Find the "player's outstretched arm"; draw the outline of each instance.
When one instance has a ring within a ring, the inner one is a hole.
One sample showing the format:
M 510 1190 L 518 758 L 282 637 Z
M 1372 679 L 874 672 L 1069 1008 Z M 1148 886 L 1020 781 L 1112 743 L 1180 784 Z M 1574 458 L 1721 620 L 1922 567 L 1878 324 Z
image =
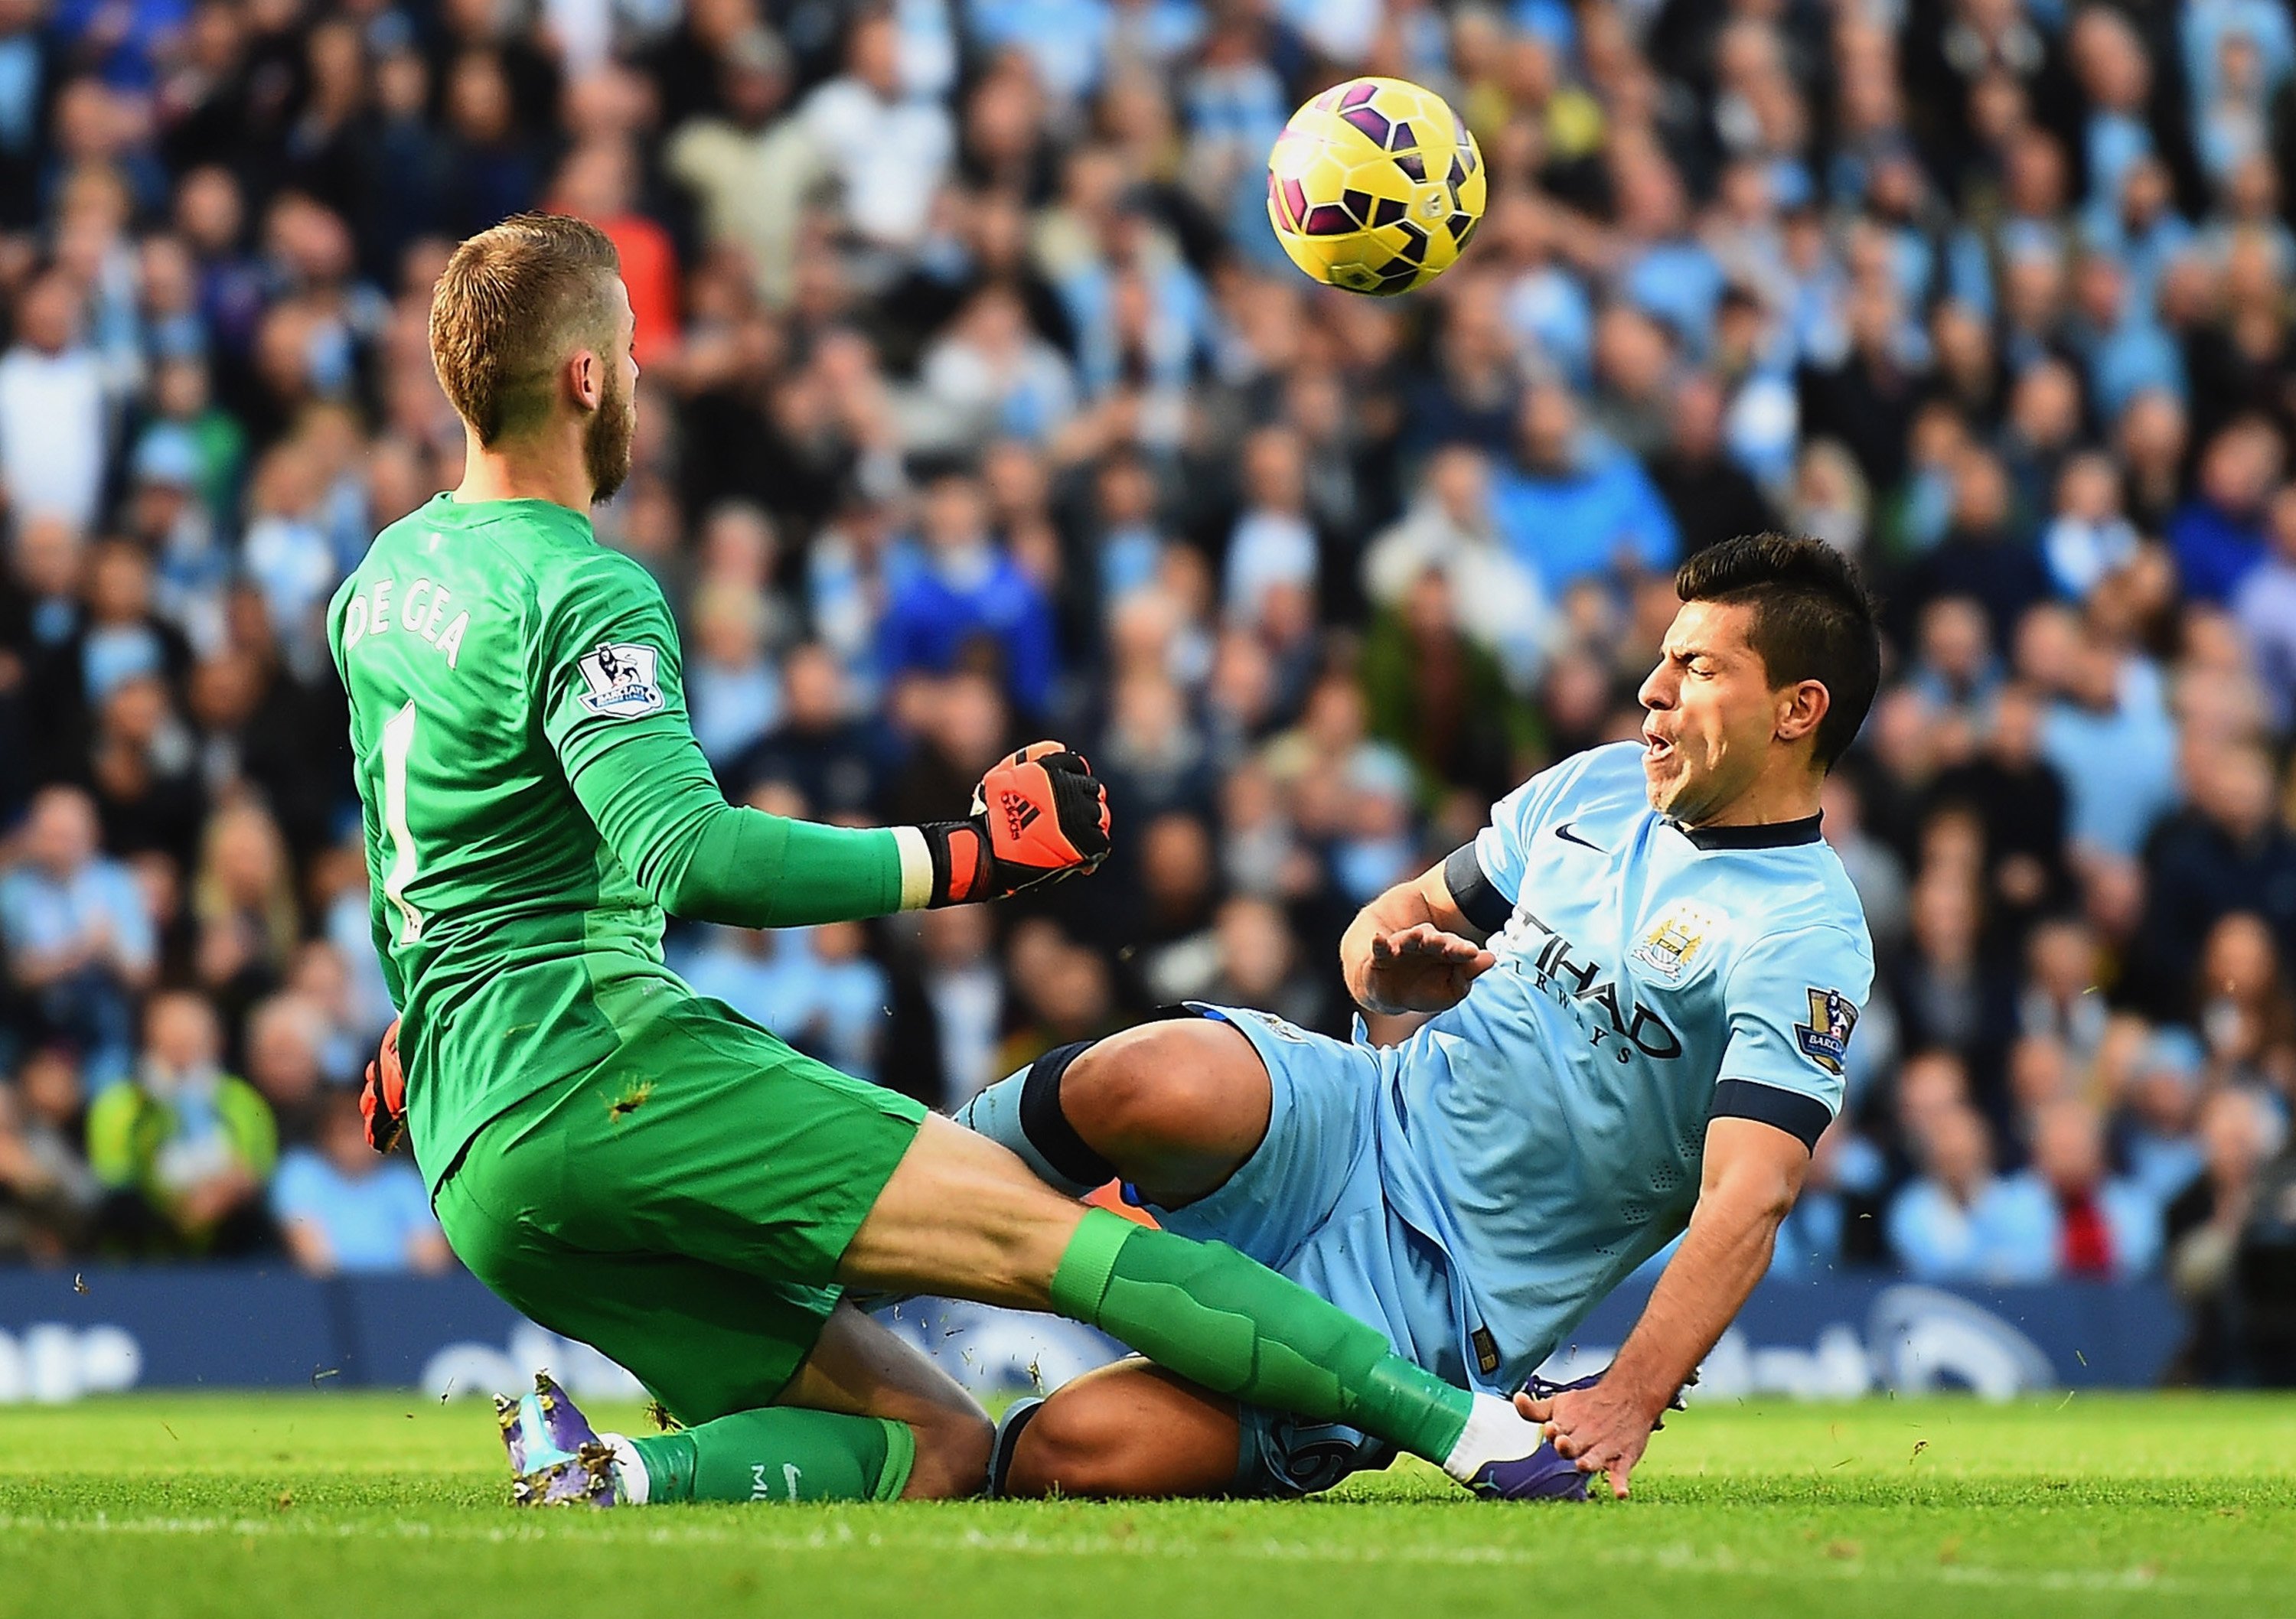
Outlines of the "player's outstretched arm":
M 1607 1472 L 1616 1495 L 1627 1495 L 1629 1477 L 1663 1411 L 1724 1331 L 1769 1266 L 1776 1230 L 1797 1198 L 1809 1163 L 1809 1150 L 1799 1138 L 1774 1125 L 1742 1117 L 1720 1116 L 1709 1123 L 1700 1195 L 1681 1247 L 1660 1277 L 1638 1323 L 1599 1385 L 1541 1402 L 1517 1396 L 1525 1415 L 1546 1422 L 1561 1455 L 1576 1460 L 1583 1472 Z
M 1055 742 L 1040 742 L 997 762 L 986 775 L 967 819 L 895 829 L 847 829 L 797 821 L 727 804 L 683 723 L 628 730 L 570 776 L 600 833 L 634 878 L 673 916 L 750 928 L 797 927 L 1004 897 L 1026 887 L 1096 867 L 1110 849 L 1104 789 L 1081 758 Z
M 1391 887 L 1364 907 L 1341 939 L 1342 972 L 1352 998 L 1367 1011 L 1390 1015 L 1440 1012 L 1464 998 L 1474 977 L 1495 964 L 1495 955 L 1481 946 L 1486 933 L 1468 918 L 1451 892 L 1445 865 L 1434 866 L 1415 879 Z
M 796 821 L 727 804 L 690 727 L 676 635 L 659 587 L 628 560 L 598 552 L 578 583 L 541 615 L 533 660 L 544 729 L 577 797 L 623 869 L 671 915 L 755 928 L 802 926 L 994 898 L 1098 865 L 1110 848 L 1106 793 L 1081 757 L 1058 742 L 1037 742 L 990 766 L 964 820 L 893 829 L 846 829 Z

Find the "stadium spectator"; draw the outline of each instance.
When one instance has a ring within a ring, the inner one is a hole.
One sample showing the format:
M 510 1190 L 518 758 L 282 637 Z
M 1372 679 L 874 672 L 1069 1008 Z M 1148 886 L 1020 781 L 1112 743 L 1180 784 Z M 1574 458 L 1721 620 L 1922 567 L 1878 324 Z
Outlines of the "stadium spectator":
M 1243 506 L 1227 542 L 1222 597 L 1228 616 L 1247 625 L 1262 622 L 1267 593 L 1279 587 L 1313 593 L 1326 546 L 1309 519 L 1303 449 L 1296 434 L 1280 426 L 1260 429 L 1244 446 L 1242 461 Z
M 1886 1183 L 1889 1169 L 1883 1155 L 1845 1120 L 1839 1120 L 1821 1135 L 1812 1153 L 1810 1169 L 1795 1206 L 1776 1235 L 1770 1275 L 1782 1278 L 1809 1279 L 1838 1273 L 1880 1259 L 1875 1200 Z
M 2203 1049 L 2188 1031 L 2173 1026 L 2151 1032 L 2122 1091 L 2112 1140 L 2112 1158 L 2125 1168 L 2128 1179 L 2157 1207 L 2164 1208 L 2203 1167 L 2203 1155 L 2195 1136 L 2195 1111 L 2205 1061 Z
M 2263 421 L 2251 417 L 2227 426 L 2207 444 L 2201 458 L 2196 494 L 2172 517 L 2167 531 L 2185 593 L 2195 600 L 2212 602 L 2226 601 L 2263 557 L 2266 501 L 2280 478 L 2285 450 L 2278 435 Z
M 2015 1027 L 2016 1010 L 2013 983 L 1985 941 L 1976 872 L 1931 866 L 1915 881 L 1911 893 L 1909 947 L 1890 993 L 1910 1048 L 1950 1051 L 1966 1064 L 1974 1090 L 1972 1098 L 1996 1124 L 2007 1122 L 2004 1066 Z
M 840 183 L 841 219 L 863 242 L 880 249 L 898 249 L 914 246 L 925 231 L 936 191 L 955 154 L 955 125 L 947 108 L 930 94 L 918 94 L 904 81 L 900 26 L 891 12 L 862 13 L 848 32 L 845 74 L 813 90 L 796 114 L 815 150 L 822 153 Z
M 1992 1147 L 1986 1124 L 1972 1108 L 1949 1105 L 1927 1121 L 1918 1152 L 1923 1173 L 1898 1192 L 1889 1206 L 1886 1226 L 1891 1252 L 1913 1276 L 1931 1281 L 1966 1280 L 1998 1284 L 2044 1280 L 2056 1271 L 2059 1235 L 2057 1216 L 2046 1187 L 2030 1179 L 2004 1180 L 1994 1173 Z
M 0 1086 L 0 1253 L 51 1263 L 86 1249 L 102 1190 L 83 1152 L 84 1108 L 78 1068 L 68 1049 L 51 1045 L 29 1054 L 19 1069 L 14 1088 Z
M 1498 662 L 1463 634 L 1454 587 L 1442 571 L 1424 571 L 1396 608 L 1375 616 L 1365 645 L 1363 679 L 1369 712 L 1369 733 L 1395 748 L 1417 765 L 1423 794 L 1448 783 L 1473 789 L 1488 800 L 1501 797 L 1523 777 L 1520 764 L 1533 757 L 1541 733 L 1534 707 L 1512 690 Z
M 991 927 L 985 912 L 975 907 L 954 907 L 926 912 L 917 920 L 914 953 L 894 971 L 890 995 L 891 1026 L 883 1070 L 887 1083 L 944 1110 L 953 1110 L 998 1077 L 996 1051 L 1006 1016 L 1008 989 L 996 962 Z
M 259 1252 L 275 1240 L 262 1196 L 277 1160 L 277 1137 L 270 1109 L 256 1089 L 220 1068 L 221 1030 L 209 1002 L 196 993 L 173 989 L 155 994 L 144 1017 L 144 1051 L 134 1083 L 117 1084 L 97 1098 L 87 1115 L 88 1161 L 110 1196 L 102 1219 L 108 1231 L 144 1251 L 225 1255 Z
M 2257 914 L 2271 929 L 2284 953 L 2296 942 L 2296 838 L 2276 819 L 2273 766 L 2261 749 L 2251 746 L 2192 748 L 2185 756 L 2189 807 L 2167 819 L 2154 832 L 2146 853 L 2149 904 L 2140 936 L 2144 949 L 2138 968 L 2161 985 L 2189 984 L 2204 940 L 2218 920 L 2235 910 Z
M 1839 772 L 1828 779 L 1824 795 L 1824 833 L 1857 891 L 1876 954 L 1877 969 L 1894 970 L 1907 933 L 1909 901 L 1904 868 L 1897 854 L 1866 830 L 1862 791 L 1849 774 Z
M 693 606 L 693 643 L 685 669 L 688 706 L 697 740 L 712 765 L 721 770 L 769 732 L 778 720 L 782 699 L 780 675 L 767 654 L 768 614 L 762 593 L 734 583 L 709 582 L 698 588 Z
M 2099 989 L 2103 969 L 2096 933 L 2082 918 L 2062 914 L 2038 921 L 2026 937 L 2025 986 L 2019 1000 L 2019 1028 L 2025 1034 L 2046 1034 L 2058 1041 L 2083 1066 L 2095 1059 L 2108 1031 L 2112 1015 Z
M 793 293 L 795 258 L 803 225 L 806 195 L 827 172 L 827 154 L 800 122 L 781 116 L 791 76 L 788 52 L 778 37 L 762 26 L 745 29 L 698 65 L 699 74 L 714 77 L 719 114 L 693 91 L 666 105 L 692 107 L 694 114 L 677 126 L 663 153 L 668 172 L 694 193 L 701 206 L 702 227 L 711 243 L 736 246 L 746 257 L 756 294 L 771 308 L 785 307 Z
M 2042 706 L 2030 688 L 2011 684 L 1996 691 L 1981 726 L 1983 741 L 1974 758 L 1940 772 L 1931 789 L 1933 805 L 1961 805 L 1974 813 L 1982 835 L 1986 903 L 1993 909 L 1995 925 L 2007 941 L 2021 937 L 2037 915 L 2070 899 L 2071 882 L 2065 850 L 2066 793 L 2058 772 L 2040 756 Z
M 294 993 L 281 993 L 258 1003 L 247 1018 L 243 1043 L 245 1075 L 270 1109 L 279 1143 L 285 1149 L 308 1148 L 320 1141 L 322 1119 L 328 1105 L 323 1059 L 325 1020 L 311 1002 Z
M 2093 853 L 2126 858 L 2138 854 L 2153 824 L 2176 802 L 2175 732 L 2156 666 L 2093 632 L 2074 644 L 2061 675 L 2061 691 L 2042 722 L 2041 753 L 2065 782 L 2067 797 L 2066 836 L 2078 857 Z
M 1488 460 L 1471 447 L 1455 444 L 1436 452 L 1426 468 L 1419 497 L 1401 519 L 1373 539 L 1365 557 L 1363 589 L 1375 609 L 1396 609 L 1429 570 L 1439 570 L 1449 584 L 1452 606 L 1460 630 L 1498 661 L 1511 686 L 1528 691 L 1560 632 L 1538 574 L 1507 552 L 1493 521 Z
M 1022 1016 L 997 1048 L 993 1065 L 996 1076 L 1018 1070 L 1055 1046 L 1099 1038 L 1117 1028 L 1111 974 L 1103 957 L 1068 938 L 1054 922 L 1034 918 L 1016 929 L 1007 949 L 1007 978 L 1013 984 Z
M 2197 1133 L 2204 1165 L 2167 1206 L 2163 1217 L 2168 1280 L 2192 1309 L 2191 1330 L 2175 1368 L 2180 1380 L 2215 1382 L 2238 1376 L 2243 1370 L 2236 1332 L 2235 1262 L 2242 1231 L 2251 1213 L 2259 1168 L 2274 1157 L 2286 1132 L 2279 1114 L 2253 1091 L 2234 1087 L 2218 1092 L 2201 1108 Z
M 967 659 L 987 655 L 987 673 L 1003 680 L 1013 701 L 1029 713 L 1043 712 L 1058 667 L 1049 606 L 1037 585 L 1020 569 L 989 534 L 982 493 L 973 478 L 952 473 L 936 478 L 921 498 L 920 556 L 894 592 L 884 617 L 882 664 L 889 675 L 948 673 Z
M 357 1097 L 339 1092 L 324 1106 L 316 1143 L 291 1147 L 282 1157 L 270 1187 L 269 1208 L 296 1267 L 309 1275 L 445 1271 L 452 1264 L 452 1255 L 433 1215 L 418 1171 L 404 1157 L 380 1157 L 369 1148 Z
M 50 271 L 24 290 L 16 307 L 15 341 L 0 358 L 0 485 L 19 518 L 45 517 L 59 519 L 78 533 L 90 532 L 97 521 L 111 444 L 111 402 L 102 361 L 79 339 L 81 293 L 63 272 Z
M 2043 1194 L 2054 1208 L 2056 1244 L 2054 1272 L 2066 1277 L 2090 1280 L 2143 1275 L 2155 1264 L 2161 1245 L 2161 1205 L 2138 1183 L 2108 1175 L 2103 1126 L 2095 1109 L 2084 1100 L 2063 1095 L 2038 1109 L 2032 1117 L 2031 1166 L 2009 1182 L 2021 1195 L 2030 1190 Z
M 2284 734 L 2296 725 L 2296 486 L 2284 486 L 2272 501 L 2269 521 L 2270 550 L 2267 556 L 2243 581 L 2234 599 L 2234 609 L 2269 705 L 2268 722 L 2275 735 Z
M 2251 912 L 2234 912 L 2218 920 L 2203 943 L 2189 994 L 2180 1010 L 2188 1024 L 2199 1031 L 2209 1048 L 2211 1063 L 2223 1077 L 2240 1083 L 2271 1085 L 2286 1094 L 2296 1074 L 2296 1002 L 2292 1002 L 2280 952 L 2271 930 Z
M 77 788 L 59 785 L 43 789 L 29 810 L 22 842 L 23 860 L 0 879 L 0 938 L 4 938 L 11 988 L 24 1008 L 16 1034 L 69 1041 L 84 1051 L 88 1087 L 98 1092 L 125 1077 L 133 1063 L 134 996 L 148 985 L 157 963 L 152 924 L 131 875 L 97 851 L 98 822 L 89 797 Z
M 1752 476 L 1733 458 L 1726 438 L 1728 401 L 1718 379 L 1695 370 L 1681 379 L 1673 390 L 1668 434 L 1663 448 L 1650 460 L 1652 478 L 1676 519 L 1685 554 L 1726 539 L 1775 529 L 1779 522 L 1775 509 Z
M 783 666 L 783 699 L 779 724 L 733 757 L 720 775 L 731 798 L 745 801 L 761 784 L 785 784 L 815 817 L 831 821 L 865 816 L 877 797 L 884 767 L 882 746 L 866 722 L 854 716 L 842 670 L 832 654 L 817 642 L 794 647 Z
M 1560 595 L 1579 579 L 1620 568 L 1669 569 L 1677 559 L 1681 539 L 1675 521 L 1642 465 L 1630 455 L 1595 438 L 1582 426 L 1578 403 L 1563 387 L 1546 383 L 1526 392 L 1517 426 L 1516 459 L 1496 480 L 1493 498 L 1496 525 L 1518 559 L 1537 571 L 1548 590 Z

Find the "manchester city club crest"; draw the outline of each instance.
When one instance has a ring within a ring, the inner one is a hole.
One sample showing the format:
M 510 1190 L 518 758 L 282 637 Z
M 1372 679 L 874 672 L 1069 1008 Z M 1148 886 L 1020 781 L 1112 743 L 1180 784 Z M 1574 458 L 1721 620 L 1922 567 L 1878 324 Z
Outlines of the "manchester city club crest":
M 1670 983 L 1683 979 L 1710 934 L 1720 927 L 1723 918 L 1707 907 L 1690 902 L 1677 902 L 1666 909 L 1630 953 L 1636 961 Z
M 1841 1075 L 1849 1042 L 1859 1015 L 1856 1005 L 1838 990 L 1812 987 L 1807 991 L 1810 1022 L 1795 1026 L 1796 1039 L 1803 1053 L 1830 1074 Z

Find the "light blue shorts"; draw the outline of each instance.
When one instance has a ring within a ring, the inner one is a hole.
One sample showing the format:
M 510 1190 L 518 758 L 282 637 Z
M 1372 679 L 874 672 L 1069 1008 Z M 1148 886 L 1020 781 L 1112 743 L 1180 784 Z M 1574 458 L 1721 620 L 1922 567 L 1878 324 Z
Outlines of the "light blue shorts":
M 1384 1333 L 1398 1354 L 1457 1384 L 1466 1384 L 1448 1277 L 1442 1253 L 1395 1215 L 1382 1188 L 1375 1112 L 1382 1090 L 1382 1058 L 1376 1049 L 1343 1043 L 1256 1010 L 1197 1005 L 1193 1010 L 1234 1026 L 1250 1039 L 1271 1077 L 1271 1116 L 1259 1148 L 1217 1191 L 1179 1208 L 1149 1207 L 1165 1229 L 1191 1239 L 1225 1242 Z M 1292 1496 L 1329 1488 L 1353 1471 L 1385 1468 L 1396 1449 L 1349 1427 L 1246 1408 L 1235 1495 Z

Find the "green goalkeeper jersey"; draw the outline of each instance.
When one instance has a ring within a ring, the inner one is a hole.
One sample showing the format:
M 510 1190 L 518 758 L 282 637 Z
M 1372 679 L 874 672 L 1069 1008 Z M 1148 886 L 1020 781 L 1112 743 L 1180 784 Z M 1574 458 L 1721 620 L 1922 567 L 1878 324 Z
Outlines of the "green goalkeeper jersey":
M 664 912 L 755 928 L 875 915 L 922 902 L 931 879 L 893 832 L 820 827 L 727 805 L 689 728 L 675 626 L 657 585 L 636 563 L 596 544 L 587 517 L 543 500 L 460 503 L 444 494 L 382 532 L 329 606 L 330 648 L 348 696 L 375 941 L 401 1025 L 413 1149 L 433 1190 L 479 1128 L 521 1099 L 604 1061 L 634 1033 L 693 993 L 663 963 Z

